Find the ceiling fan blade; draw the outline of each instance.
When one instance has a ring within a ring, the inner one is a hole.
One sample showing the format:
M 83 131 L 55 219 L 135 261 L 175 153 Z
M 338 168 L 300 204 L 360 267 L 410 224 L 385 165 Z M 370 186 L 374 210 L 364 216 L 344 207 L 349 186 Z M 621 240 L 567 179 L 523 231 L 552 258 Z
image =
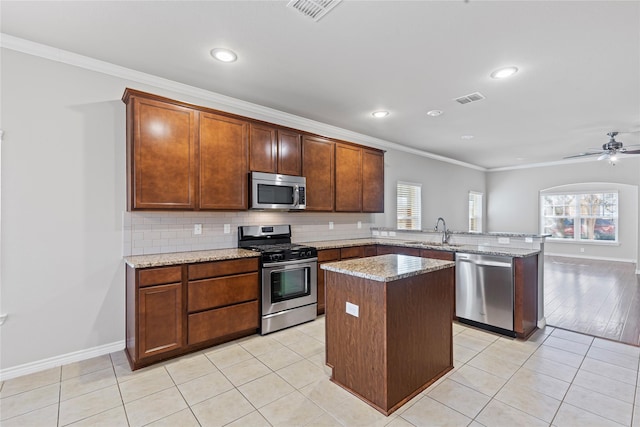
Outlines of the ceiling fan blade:
M 609 152 L 605 152 L 607 153 L 603 153 L 600 157 L 599 156 L 597 160 L 601 160 L 605 159 L 610 158 L 611 154 Z
M 636 149 L 638 150 L 629 150 L 621 151 L 621 153 L 626 154 L 640 154 L 640 149 Z

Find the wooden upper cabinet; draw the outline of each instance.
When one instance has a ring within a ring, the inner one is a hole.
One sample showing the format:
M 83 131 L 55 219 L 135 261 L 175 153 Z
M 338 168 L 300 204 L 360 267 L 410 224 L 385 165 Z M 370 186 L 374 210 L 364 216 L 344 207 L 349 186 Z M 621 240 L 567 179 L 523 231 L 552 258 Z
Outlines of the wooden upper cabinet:
M 220 115 L 201 112 L 199 123 L 199 149 L 200 161 L 199 180 L 200 184 L 199 193 L 200 209 L 224 209 L 243 210 L 247 209 L 248 203 L 248 146 L 249 122 Z
M 250 127 L 249 148 L 249 156 L 250 162 L 249 169 L 252 171 L 299 176 L 301 175 L 301 137 L 300 133 L 255 123 L 251 123 Z
M 335 211 L 342 212 L 362 212 L 362 192 L 363 188 L 362 163 L 362 148 L 355 146 L 346 144 L 336 143 L 335 190 Z
M 376 212 L 380 213 L 384 212 L 384 154 L 381 152 L 363 149 L 362 154 L 362 184 L 363 188 L 362 199 L 362 212 Z
M 249 149 L 250 167 L 248 168 L 252 171 L 270 173 L 277 173 L 277 132 L 275 128 L 267 126 L 252 123 L 250 126 Z
M 196 205 L 196 144 L 195 123 L 197 119 L 195 110 L 172 104 L 133 96 L 129 97 L 125 92 L 125 102 L 127 106 L 127 150 L 128 210 L 143 209 L 194 209 Z
M 278 141 L 277 172 L 281 174 L 299 176 L 301 175 L 301 168 L 302 164 L 301 157 L 302 152 L 301 147 L 301 135 L 294 131 L 279 129 L 278 132 Z
M 305 135 L 302 142 L 302 175 L 306 177 L 306 194 L 307 206 L 306 210 L 311 211 L 334 211 L 334 197 L 335 143 L 329 140 Z

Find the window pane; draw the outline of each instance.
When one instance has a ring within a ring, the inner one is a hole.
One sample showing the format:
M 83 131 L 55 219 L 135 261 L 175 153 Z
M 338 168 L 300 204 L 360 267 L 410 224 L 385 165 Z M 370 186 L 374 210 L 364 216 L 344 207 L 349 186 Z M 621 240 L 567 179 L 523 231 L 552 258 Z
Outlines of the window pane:
M 541 231 L 546 234 L 550 234 L 552 238 L 565 240 L 610 241 L 617 241 L 618 197 L 618 192 L 587 192 L 579 194 L 551 194 L 541 195 L 540 211 L 541 215 Z M 574 225 L 579 226 L 579 230 L 574 230 Z

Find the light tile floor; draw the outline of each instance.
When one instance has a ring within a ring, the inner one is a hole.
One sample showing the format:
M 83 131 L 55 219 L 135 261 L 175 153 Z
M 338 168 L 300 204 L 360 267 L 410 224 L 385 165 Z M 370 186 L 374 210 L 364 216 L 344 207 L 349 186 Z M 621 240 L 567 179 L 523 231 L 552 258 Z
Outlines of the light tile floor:
M 529 341 L 514 340 L 454 323 L 454 370 L 387 418 L 328 380 L 331 371 L 324 365 L 324 321 L 322 317 L 313 322 L 265 336 L 252 336 L 131 373 L 123 351 L 5 381 L 0 387 L 0 423 L 3 427 L 22 426 L 232 426 L 516 426 L 640 426 L 640 390 L 638 380 L 640 348 L 553 328 L 538 331 Z

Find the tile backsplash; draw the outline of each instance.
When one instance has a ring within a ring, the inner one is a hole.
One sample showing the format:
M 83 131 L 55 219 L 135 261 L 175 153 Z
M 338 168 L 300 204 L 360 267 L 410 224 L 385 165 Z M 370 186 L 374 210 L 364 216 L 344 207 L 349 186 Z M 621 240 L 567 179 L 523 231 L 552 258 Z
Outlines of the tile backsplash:
M 342 213 L 284 212 L 245 211 L 240 212 L 123 212 L 123 256 L 229 248 L 237 247 L 238 225 L 265 225 L 292 224 L 292 242 L 363 238 L 371 237 L 371 227 L 375 227 L 375 214 Z M 202 224 L 202 234 L 194 234 L 194 224 Z M 225 224 L 229 224 L 229 233 L 225 233 Z M 333 230 L 329 226 L 329 222 L 333 222 Z

